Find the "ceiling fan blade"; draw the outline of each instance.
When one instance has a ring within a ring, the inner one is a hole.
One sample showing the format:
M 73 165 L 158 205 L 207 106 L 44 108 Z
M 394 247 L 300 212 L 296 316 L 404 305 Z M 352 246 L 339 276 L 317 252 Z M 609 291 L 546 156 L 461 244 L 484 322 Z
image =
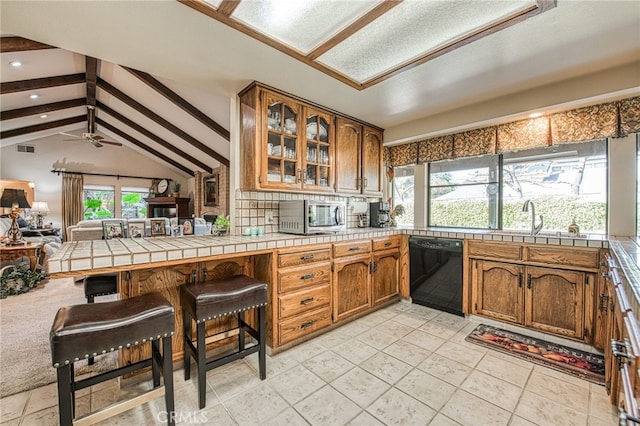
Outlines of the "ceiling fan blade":
M 100 142 L 96 141 L 97 140 L 90 139 L 89 142 L 96 147 L 99 148 L 103 146 Z
M 104 138 L 103 136 L 91 134 L 89 137 L 90 139 L 97 140 L 103 140 Z
M 100 143 L 103 144 L 107 144 L 117 146 L 122 146 L 123 144 L 119 142 L 109 141 L 101 140 Z

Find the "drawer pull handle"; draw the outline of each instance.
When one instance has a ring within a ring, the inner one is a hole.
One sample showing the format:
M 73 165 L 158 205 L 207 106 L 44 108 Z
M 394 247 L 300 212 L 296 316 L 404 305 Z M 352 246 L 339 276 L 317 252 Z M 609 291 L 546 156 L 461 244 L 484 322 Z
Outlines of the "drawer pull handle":
M 315 276 L 312 274 L 305 274 L 300 277 L 301 280 L 305 280 L 313 278 Z
M 302 255 L 300 259 L 305 261 L 309 260 L 313 260 L 314 259 L 314 255 L 312 254 L 308 255 L 304 255 L 303 257 Z
M 300 301 L 301 306 L 302 305 L 306 305 L 313 302 L 314 301 L 314 297 L 309 297 Z
M 390 242 L 385 242 L 384 246 L 389 246 L 393 243 Z
M 310 327 L 315 323 L 315 320 L 313 320 L 305 322 L 300 325 L 300 328 L 303 329 Z
M 352 251 L 357 251 L 361 249 L 358 247 L 351 247 L 347 250 Z

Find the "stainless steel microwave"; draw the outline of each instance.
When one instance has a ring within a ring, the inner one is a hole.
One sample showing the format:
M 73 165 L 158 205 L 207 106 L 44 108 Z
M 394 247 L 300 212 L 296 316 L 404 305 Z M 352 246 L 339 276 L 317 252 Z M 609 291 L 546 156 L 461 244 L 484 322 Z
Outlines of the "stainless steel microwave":
M 306 235 L 317 234 L 341 232 L 346 230 L 346 206 L 345 202 L 331 201 L 289 200 L 279 202 L 279 231 L 283 233 L 298 234 Z

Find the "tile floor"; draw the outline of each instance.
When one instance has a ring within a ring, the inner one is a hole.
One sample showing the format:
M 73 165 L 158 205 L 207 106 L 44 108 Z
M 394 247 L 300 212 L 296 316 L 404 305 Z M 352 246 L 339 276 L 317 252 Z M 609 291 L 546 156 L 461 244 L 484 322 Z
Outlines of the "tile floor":
M 257 354 L 207 373 L 207 407 L 198 411 L 194 368 L 192 381 L 183 381 L 183 369 L 175 370 L 177 424 L 245 425 L 519 425 L 617 425 L 615 407 L 610 405 L 604 388 L 559 372 L 465 342 L 466 335 L 477 326 L 477 322 L 401 301 L 289 350 L 267 358 L 267 380 L 261 382 L 257 375 Z M 57 403 L 56 388 L 53 384 L 0 400 L 0 424 L 5 425 L 57 425 Z M 77 410 L 79 415 L 104 406 L 148 386 L 148 382 L 126 383 L 121 389 L 115 380 L 78 393 Z M 166 418 L 162 397 L 101 423 L 117 425 L 163 424 Z

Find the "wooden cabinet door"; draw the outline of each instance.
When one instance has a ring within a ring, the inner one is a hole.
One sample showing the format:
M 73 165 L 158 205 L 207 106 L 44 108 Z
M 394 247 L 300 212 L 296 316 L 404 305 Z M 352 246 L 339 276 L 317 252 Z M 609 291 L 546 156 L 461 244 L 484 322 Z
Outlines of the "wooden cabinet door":
M 262 113 L 262 164 L 260 182 L 262 187 L 266 188 L 287 189 L 297 189 L 301 188 L 302 160 L 301 145 L 299 135 L 302 130 L 301 109 L 301 105 L 295 101 L 284 96 L 264 90 L 261 97 Z M 257 159 L 246 158 L 242 161 L 257 161 Z
M 301 135 L 302 147 L 301 151 L 302 167 L 302 178 L 301 180 L 302 188 L 320 192 L 330 192 L 334 191 L 334 163 L 335 159 L 334 148 L 335 143 L 334 116 L 330 114 L 308 107 L 304 107 L 304 123 L 305 127 L 301 130 Z
M 376 130 L 364 127 L 362 143 L 362 193 L 366 195 L 371 195 L 378 196 L 382 195 L 382 149 L 383 137 L 382 133 Z
M 375 306 L 396 297 L 399 293 L 400 259 L 400 250 L 394 249 L 373 253 L 373 271 L 372 275 L 373 305 Z
M 608 284 L 609 278 L 606 278 L 604 274 L 607 272 L 607 268 L 602 268 L 600 277 L 596 277 L 596 295 L 594 311 L 593 332 L 593 346 L 599 350 L 603 351 L 609 339 L 607 337 L 608 328 L 609 307 Z
M 474 264 L 472 282 L 475 296 L 473 313 L 490 317 L 500 320 L 518 324 L 522 324 L 524 311 L 523 302 L 523 288 L 524 270 L 522 266 L 512 264 L 480 260 L 473 260 Z
M 361 154 L 362 128 L 358 123 L 338 117 L 336 121 L 337 132 L 336 149 L 336 191 L 343 193 L 352 193 L 359 194 L 361 191 Z
M 333 261 L 333 277 L 334 323 L 343 319 L 366 310 L 371 306 L 370 275 L 370 254 L 351 257 Z
M 131 278 L 129 282 L 129 297 L 132 297 L 153 292 L 159 292 L 174 306 L 175 312 L 175 321 L 176 327 L 174 335 L 172 336 L 173 356 L 174 360 L 182 357 L 183 339 L 182 322 L 182 313 L 179 295 L 179 286 L 190 283 L 197 272 L 197 263 L 168 267 L 139 270 L 131 272 Z M 123 350 L 123 361 L 126 363 L 132 363 L 150 357 L 151 351 L 150 343 L 133 347 L 127 350 Z
M 618 366 L 617 358 L 613 353 L 612 340 L 620 341 L 621 335 L 620 327 L 622 320 L 622 315 L 617 304 L 615 286 L 610 279 L 606 279 L 607 286 L 608 304 L 608 310 L 606 330 L 607 330 L 606 343 L 604 348 L 605 368 L 605 388 L 610 397 L 610 401 L 612 405 L 618 405 L 620 390 L 620 376 Z
M 585 297 L 585 290 L 586 274 L 582 272 L 539 267 L 526 267 L 525 326 L 576 339 L 584 339 Z

